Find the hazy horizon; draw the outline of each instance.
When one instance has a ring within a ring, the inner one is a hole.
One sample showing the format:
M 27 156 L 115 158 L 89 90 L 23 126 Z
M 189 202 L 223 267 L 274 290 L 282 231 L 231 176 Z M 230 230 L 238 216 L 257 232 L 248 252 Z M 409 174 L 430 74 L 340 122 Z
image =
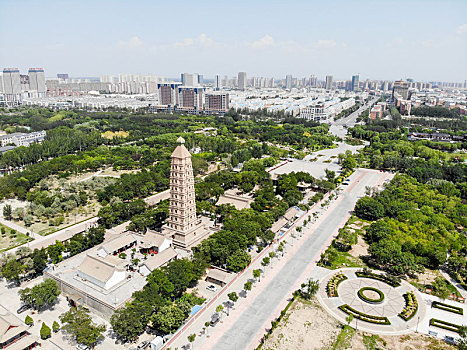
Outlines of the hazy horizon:
M 370 1 L 292 1 L 288 2 L 268 1 L 238 1 L 225 3 L 217 1 L 191 1 L 164 2 L 144 0 L 136 1 L 30 1 L 0 1 L 5 14 L 0 23 L 0 67 L 17 67 L 25 74 L 30 67 L 43 67 L 48 78 L 60 73 L 67 73 L 74 77 L 98 77 L 105 74 L 152 74 L 176 79 L 183 72 L 197 72 L 210 80 L 215 74 L 235 76 L 239 70 L 247 72 L 247 76 L 262 76 L 280 79 L 289 73 L 296 77 L 306 77 L 313 74 L 322 80 L 329 74 L 336 80 L 347 80 L 359 72 L 361 79 L 389 80 L 412 78 L 418 81 L 439 81 L 462 82 L 467 78 L 467 1 L 405 1 L 399 0 L 380 2 Z

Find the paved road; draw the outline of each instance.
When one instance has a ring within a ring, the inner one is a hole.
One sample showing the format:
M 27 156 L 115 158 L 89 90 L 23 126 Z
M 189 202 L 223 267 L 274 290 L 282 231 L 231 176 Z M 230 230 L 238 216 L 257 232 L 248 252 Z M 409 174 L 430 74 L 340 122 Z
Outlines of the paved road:
M 278 316 L 286 304 L 293 291 L 297 289 L 304 280 L 311 275 L 321 252 L 329 245 L 339 228 L 345 224 L 358 198 L 364 194 L 366 186 L 373 186 L 380 185 L 392 175 L 372 170 L 359 169 L 351 177 L 350 186 L 343 186 L 341 195 L 321 216 L 315 224 L 309 226 L 305 231 L 302 238 L 298 239 L 286 238 L 289 243 L 295 241 L 293 246 L 287 245 L 287 252 L 281 260 L 274 259 L 273 268 L 267 268 L 265 276 L 246 297 L 239 300 L 230 315 L 224 319 L 223 323 L 209 330 L 211 337 L 200 336 L 195 340 L 194 348 L 201 349 L 230 350 L 255 348 L 273 319 Z M 227 300 L 226 295 L 233 291 L 239 293 L 242 289 L 245 280 L 242 278 L 227 289 L 219 299 L 180 336 L 178 340 L 168 346 L 172 348 L 181 347 L 187 343 L 186 335 L 199 332 L 203 327 L 205 321 L 209 319 L 216 306 Z M 245 278 L 251 276 L 251 271 L 247 271 Z
M 214 345 L 212 349 L 221 350 L 248 349 L 253 338 L 259 333 L 265 333 L 263 326 L 271 316 L 270 312 L 285 298 L 290 297 L 290 287 L 302 282 L 299 278 L 304 270 L 311 264 L 315 264 L 313 258 L 319 253 L 329 240 L 337 231 L 343 220 L 353 209 L 358 198 L 364 194 L 365 186 L 375 186 L 385 174 L 370 171 L 358 170 L 353 180 L 352 188 L 345 192 L 339 204 L 327 212 L 327 220 L 323 221 L 309 236 L 299 250 L 289 259 L 287 263 L 276 275 L 263 291 L 242 314 L 231 328 L 227 330 L 219 341 Z
M 331 122 L 330 132 L 342 138 L 345 138 L 347 131 L 344 127 L 345 126 L 348 128 L 354 127 L 357 123 L 356 118 L 378 101 L 380 97 L 378 96 L 369 102 L 362 106 L 357 110 L 351 114 L 347 117 Z

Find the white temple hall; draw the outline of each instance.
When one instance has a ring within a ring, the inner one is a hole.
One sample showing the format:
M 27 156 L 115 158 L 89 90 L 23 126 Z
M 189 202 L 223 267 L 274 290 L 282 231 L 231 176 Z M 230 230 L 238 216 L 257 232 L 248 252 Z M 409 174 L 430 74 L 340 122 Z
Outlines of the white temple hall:
M 183 248 L 188 250 L 200 243 L 203 239 L 207 238 L 211 232 L 209 228 L 210 222 L 209 218 L 197 218 L 196 213 L 196 209 L 194 180 L 191 155 L 184 145 L 185 141 L 182 137 L 177 139 L 178 144 L 171 156 L 170 191 L 169 218 L 163 228 L 163 234 L 171 238 L 175 247 Z

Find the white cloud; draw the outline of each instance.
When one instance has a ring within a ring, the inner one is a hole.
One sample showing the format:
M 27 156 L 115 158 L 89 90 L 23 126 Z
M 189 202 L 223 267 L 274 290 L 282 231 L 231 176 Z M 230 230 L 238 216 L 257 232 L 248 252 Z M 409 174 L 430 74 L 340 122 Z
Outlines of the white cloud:
M 174 49 L 192 47 L 209 47 L 220 46 L 223 44 L 215 42 L 212 38 L 207 36 L 207 35 L 203 33 L 195 38 L 185 38 L 181 41 L 170 44 L 156 45 L 155 49 Z
M 258 40 L 250 43 L 249 45 L 254 48 L 257 49 L 263 49 L 269 47 L 274 46 L 275 42 L 273 37 L 269 35 L 266 35 L 264 36 Z
M 129 39 L 130 40 L 124 41 L 119 41 L 119 45 L 126 48 L 135 48 L 139 47 L 143 45 L 143 40 L 136 36 L 134 36 Z
M 335 47 L 338 44 L 333 40 L 319 40 L 316 46 L 319 48 L 323 48 L 327 49 Z
M 457 29 L 457 33 L 461 35 L 467 34 L 467 22 L 466 24 L 460 25 Z

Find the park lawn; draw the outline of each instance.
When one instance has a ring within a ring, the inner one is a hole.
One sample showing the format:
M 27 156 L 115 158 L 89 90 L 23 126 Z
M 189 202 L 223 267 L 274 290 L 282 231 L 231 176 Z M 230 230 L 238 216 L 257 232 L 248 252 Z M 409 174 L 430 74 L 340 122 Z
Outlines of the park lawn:
M 351 267 L 356 268 L 360 267 L 364 267 L 367 265 L 359 258 L 353 257 L 352 255 L 347 252 L 343 252 L 337 251 L 337 255 L 336 255 L 335 259 L 333 259 L 331 266 L 323 266 L 330 269 L 337 269 L 345 267 Z
M 5 230 L 5 234 L 0 234 L 0 251 L 8 250 L 9 249 L 33 240 L 33 239 L 25 234 L 16 231 L 16 232 L 13 236 L 11 233 L 11 229 L 1 224 L 0 225 L 0 229 L 4 229 Z

